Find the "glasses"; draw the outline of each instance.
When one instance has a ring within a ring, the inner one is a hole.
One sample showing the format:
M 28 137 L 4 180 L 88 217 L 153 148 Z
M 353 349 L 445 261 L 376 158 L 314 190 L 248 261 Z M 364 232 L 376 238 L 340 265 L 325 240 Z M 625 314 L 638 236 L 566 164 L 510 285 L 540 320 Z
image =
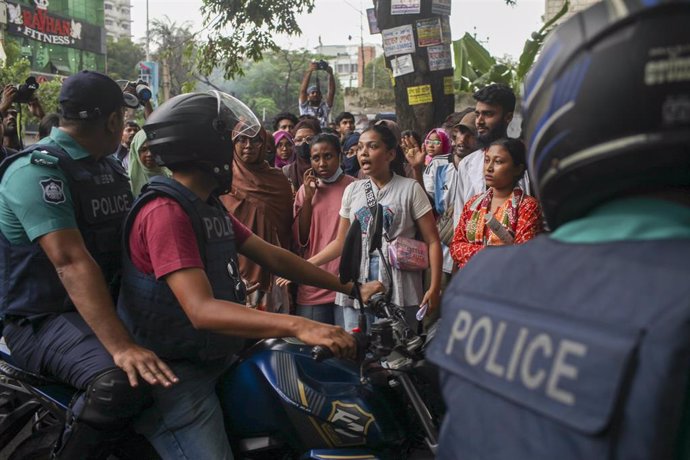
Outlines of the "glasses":
M 441 141 L 439 140 L 433 140 L 427 139 L 429 140 L 425 140 L 425 144 L 428 145 L 437 145 L 435 146 L 441 145 Z
M 241 136 L 236 137 L 235 142 L 240 144 L 249 143 L 253 145 L 259 145 L 263 143 L 263 139 L 262 139 L 258 136 L 251 138 L 245 136 L 239 135 Z
M 231 279 L 234 292 L 235 296 L 238 301 L 243 301 L 246 297 L 246 286 L 241 277 L 237 263 L 234 259 L 230 259 L 227 263 L 227 271 Z
M 295 138 L 294 141 L 296 145 L 300 145 L 305 142 L 309 144 L 310 144 L 313 139 L 314 136 L 311 136 L 303 138 L 299 137 Z

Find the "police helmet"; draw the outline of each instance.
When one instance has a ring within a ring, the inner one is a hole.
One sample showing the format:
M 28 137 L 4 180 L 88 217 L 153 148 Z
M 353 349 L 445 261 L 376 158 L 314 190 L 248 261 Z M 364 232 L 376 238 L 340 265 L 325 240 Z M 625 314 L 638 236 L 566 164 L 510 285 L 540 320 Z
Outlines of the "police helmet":
M 146 134 L 150 151 L 160 166 L 191 165 L 206 169 L 216 176 L 223 193 L 228 190 L 232 181 L 233 138 L 239 135 L 254 137 L 259 132 L 261 125 L 254 113 L 243 103 L 230 95 L 217 91 L 211 91 L 204 93 L 190 93 L 176 96 L 164 103 L 150 115 L 143 128 Z M 237 125 L 241 126 L 241 130 L 237 130 Z
M 528 167 L 547 220 L 551 228 L 581 216 L 598 204 L 624 194 L 677 186 L 688 187 L 690 181 L 690 0 L 611 0 L 599 3 L 574 16 L 557 28 L 547 40 L 539 58 L 524 84 L 523 96 L 524 135 L 528 146 Z

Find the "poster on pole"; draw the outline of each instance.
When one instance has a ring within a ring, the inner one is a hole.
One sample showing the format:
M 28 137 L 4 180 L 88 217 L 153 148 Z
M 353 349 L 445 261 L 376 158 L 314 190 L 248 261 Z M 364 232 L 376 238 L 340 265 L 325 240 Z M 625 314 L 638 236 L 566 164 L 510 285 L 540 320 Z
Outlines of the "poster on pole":
M 366 10 L 369 27 L 369 31 L 371 35 L 378 34 L 381 32 L 379 28 L 378 27 L 376 15 L 375 10 L 374 8 L 370 8 Z
M 451 31 L 449 17 L 445 16 L 441 18 L 441 31 L 442 43 L 450 45 L 452 41 Z
M 447 76 L 443 78 L 444 88 L 444 94 L 447 95 L 451 95 L 455 94 L 453 76 Z
M 416 25 L 418 40 L 418 47 L 424 47 L 442 44 L 442 31 L 440 18 L 431 18 L 429 19 L 416 20 Z
M 450 47 L 449 45 L 441 45 L 431 46 L 427 48 L 428 55 L 429 71 L 435 71 L 452 68 L 452 63 Z
M 420 13 L 421 5 L 421 0 L 391 0 L 391 15 L 418 14 Z
M 408 54 L 393 58 L 390 63 L 392 68 L 393 76 L 397 77 L 415 72 L 414 71 L 414 66 L 413 62 L 412 55 Z
M 443 15 L 451 15 L 451 0 L 432 0 L 432 4 L 431 9 L 432 14 Z
M 434 102 L 433 101 L 431 89 L 431 85 L 421 85 L 407 88 L 408 98 L 408 105 L 417 105 L 422 104 Z
M 414 53 L 415 49 L 413 29 L 411 24 L 388 29 L 381 30 L 384 53 L 386 57 L 402 54 Z

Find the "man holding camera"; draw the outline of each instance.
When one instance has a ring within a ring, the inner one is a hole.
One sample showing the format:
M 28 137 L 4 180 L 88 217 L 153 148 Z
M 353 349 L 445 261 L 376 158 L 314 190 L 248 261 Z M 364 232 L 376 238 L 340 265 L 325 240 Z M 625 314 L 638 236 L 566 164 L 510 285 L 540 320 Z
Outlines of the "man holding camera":
M 316 117 L 319 121 L 322 128 L 327 126 L 331 107 L 332 109 L 335 93 L 335 81 L 333 75 L 333 70 L 326 62 L 322 60 L 317 62 L 312 62 L 303 79 L 300 90 L 299 103 L 300 115 L 311 115 Z M 309 86 L 313 71 L 324 70 L 328 75 L 328 93 L 324 102 L 318 82 L 318 76 L 316 85 Z
M 17 116 L 19 112 L 11 105 L 14 103 L 27 103 L 30 113 L 40 120 L 46 115 L 38 99 L 34 93 L 36 87 L 27 86 L 28 82 L 21 86 L 22 91 L 19 90 L 20 86 L 11 84 L 6 85 L 3 90 L 0 102 L 0 111 L 4 131 L 2 144 L 4 148 L 14 150 L 19 150 L 23 148 L 23 143 L 19 133 Z

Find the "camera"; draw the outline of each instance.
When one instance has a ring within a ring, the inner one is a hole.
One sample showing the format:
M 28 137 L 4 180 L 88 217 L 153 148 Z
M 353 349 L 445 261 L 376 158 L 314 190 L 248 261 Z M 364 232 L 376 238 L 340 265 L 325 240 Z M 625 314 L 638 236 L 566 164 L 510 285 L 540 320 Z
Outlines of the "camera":
M 318 60 L 320 61 L 315 61 L 312 63 L 316 64 L 317 68 L 317 70 L 322 70 L 324 71 L 328 69 L 328 63 L 324 60 Z
M 145 81 L 141 79 L 135 82 L 131 81 L 127 83 L 125 90 L 126 94 L 131 87 L 136 97 L 141 105 L 145 105 L 151 98 L 152 94 L 151 90 L 149 86 Z
M 17 90 L 14 100 L 14 102 L 19 103 L 28 103 L 34 99 L 34 92 L 38 89 L 39 85 L 35 77 L 31 76 L 25 80 L 25 83 L 16 86 Z

